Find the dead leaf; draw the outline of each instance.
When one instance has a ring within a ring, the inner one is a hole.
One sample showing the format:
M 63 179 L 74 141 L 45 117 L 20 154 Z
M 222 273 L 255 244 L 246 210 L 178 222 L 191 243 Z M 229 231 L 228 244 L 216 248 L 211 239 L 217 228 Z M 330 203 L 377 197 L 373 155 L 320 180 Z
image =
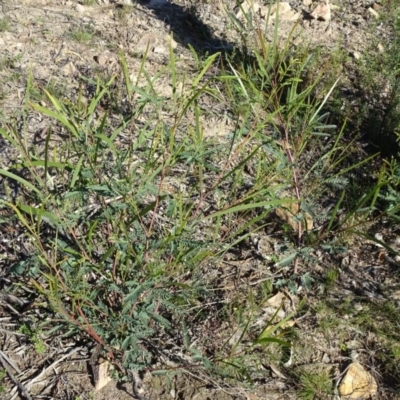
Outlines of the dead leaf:
M 282 302 L 285 297 L 283 293 L 282 292 L 278 292 L 278 293 L 267 300 L 267 304 L 272 307 L 276 307 L 277 308 L 281 306 Z
M 325 21 L 330 21 L 331 19 L 331 7 L 329 1 L 325 1 L 327 2 L 321 2 L 314 10 L 310 15 L 313 18 L 318 20 L 319 19 Z
M 92 367 L 93 371 L 93 375 L 95 386 L 95 391 L 99 391 L 109 383 L 113 379 L 109 376 L 109 372 L 110 364 L 107 360 L 99 359 L 99 363 L 95 366 Z
M 374 3 L 372 6 L 372 8 L 376 11 L 378 11 L 382 9 L 382 6 L 377 3 Z
M 353 362 L 349 367 L 347 372 L 340 385 L 339 390 L 340 395 L 344 397 L 346 400 L 355 399 L 360 399 L 358 400 L 366 399 L 376 394 L 378 389 L 377 384 L 375 380 L 371 374 L 363 368 L 359 362 Z
M 270 237 L 265 235 L 260 238 L 257 244 L 257 249 L 261 256 L 265 259 L 271 259 L 271 256 L 274 252 L 273 248 L 273 244 L 270 238 L 268 238 Z
M 278 216 L 287 223 L 296 231 L 298 230 L 298 221 L 295 217 L 301 214 L 303 217 L 302 223 L 303 229 L 312 230 L 313 228 L 313 220 L 311 216 L 307 213 L 303 211 L 299 212 L 299 205 L 296 203 L 291 203 L 285 208 L 277 208 L 275 211 Z
M 275 363 L 271 362 L 270 363 L 269 365 L 274 374 L 279 378 L 284 380 L 288 379 L 279 369 Z

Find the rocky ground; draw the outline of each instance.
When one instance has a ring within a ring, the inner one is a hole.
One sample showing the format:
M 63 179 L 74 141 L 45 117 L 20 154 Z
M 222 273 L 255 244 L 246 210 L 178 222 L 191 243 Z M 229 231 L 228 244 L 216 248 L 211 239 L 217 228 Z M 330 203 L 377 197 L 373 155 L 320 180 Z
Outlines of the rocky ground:
M 80 90 L 88 94 L 95 86 L 97 77 L 110 78 L 119 68 L 119 51 L 124 50 L 129 74 L 133 81 L 143 67 L 143 55 L 148 52 L 145 66 L 148 76 L 155 76 L 168 62 L 171 47 L 180 66 L 189 70 L 194 64 L 190 45 L 199 53 L 230 52 L 240 40 L 227 11 L 244 23 L 242 11 L 233 0 L 218 1 L 194 0 L 171 1 L 157 0 L 119 3 L 109 1 L 78 3 L 73 0 L 2 0 L 0 4 L 0 114 L 3 122 L 16 117 L 19 124 L 25 124 L 35 146 L 43 146 L 48 119 L 33 111 L 27 114 L 26 122 L 21 119 L 21 111 L 27 100 L 46 105 L 42 90 L 51 87 L 63 98 L 75 100 Z M 296 325 L 299 347 L 293 347 L 284 372 L 270 360 L 266 361 L 267 378 L 261 379 L 253 390 L 246 386 L 226 387 L 204 375 L 188 370 L 167 381 L 163 378 L 144 376 L 143 381 L 151 399 L 217 399 L 299 399 L 296 385 L 288 372 L 303 368 L 312 371 L 327 371 L 336 378 L 337 389 L 346 371 L 342 366 L 350 360 L 350 353 L 368 369 L 378 383 L 379 392 L 367 385 L 374 398 L 396 399 L 394 376 L 399 376 L 397 371 L 387 371 L 382 360 L 375 357 L 378 333 L 358 333 L 355 326 L 346 327 L 346 318 L 367 309 L 377 314 L 384 299 L 400 299 L 398 279 L 393 272 L 399 263 L 373 242 L 359 242 L 343 258 L 320 254 L 319 264 L 313 272 L 322 274 L 326 266 L 347 272 L 338 274 L 338 289 L 325 295 L 330 308 L 319 304 L 318 293 L 303 294 L 309 301 L 308 308 L 299 319 L 290 320 Z M 377 52 L 382 51 L 380 42 L 390 35 L 390 26 L 376 22 L 383 4 L 374 0 L 333 0 L 328 12 L 323 3 L 307 0 L 290 0 L 283 6 L 277 29 L 276 8 L 270 8 L 261 0 L 252 4 L 255 24 L 265 27 L 265 33 L 271 40 L 276 31 L 283 45 L 288 36 L 296 46 L 309 45 L 310 51 L 320 46 L 332 51 L 340 49 L 350 59 L 359 58 L 367 46 L 374 42 Z M 52 340 L 45 353 L 41 353 L 32 343 L 23 340 L 24 332 L 12 332 L 16 322 L 9 316 L 12 299 L 3 299 L 1 319 L 1 358 L 10 357 L 15 364 L 14 373 L 29 392 L 24 398 L 51 399 L 129 399 L 141 393 L 131 383 L 117 384 L 113 381 L 100 390 L 94 390 L 88 350 L 78 343 L 67 343 L 60 338 Z M 224 273 L 234 278 L 223 283 L 227 286 L 244 278 L 251 282 L 264 277 L 255 274 L 260 263 L 247 254 L 240 260 L 226 261 Z M 222 117 L 225 105 L 215 104 L 212 99 L 205 107 L 220 109 L 203 122 L 206 136 L 224 135 L 233 129 L 232 123 Z M 285 317 L 298 308 L 302 294 L 294 295 L 285 293 L 266 304 L 264 318 L 273 314 L 282 303 Z M 15 160 L 15 153 L 3 140 L 0 157 L 0 167 L 5 168 Z M 267 254 L 274 251 L 274 243 L 265 243 L 267 250 L 261 246 L 265 237 L 254 237 L 250 251 Z M 398 235 L 382 226 L 377 232 L 385 243 L 397 247 Z M 0 398 L 18 399 L 18 385 L 9 379 Z M 170 82 L 167 76 L 159 81 L 154 89 L 158 94 L 169 96 Z M 330 317 L 335 311 L 344 317 L 340 323 Z M 325 323 L 324 335 L 314 327 Z M 144 112 L 136 123 L 147 123 Z M 123 112 L 124 102 L 122 98 L 119 107 Z M 247 40 L 256 40 L 251 32 Z M 25 97 L 28 86 L 30 98 Z M 350 75 L 343 78 L 351 81 Z

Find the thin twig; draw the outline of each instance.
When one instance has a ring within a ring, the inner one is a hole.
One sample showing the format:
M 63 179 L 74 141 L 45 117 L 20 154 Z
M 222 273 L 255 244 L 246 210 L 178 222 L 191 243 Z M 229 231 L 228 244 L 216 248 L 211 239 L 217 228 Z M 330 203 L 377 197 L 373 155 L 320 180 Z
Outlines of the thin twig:
M 15 332 L 0 328 L 0 332 L 7 334 L 18 336 L 20 336 L 24 337 L 27 335 L 17 332 Z
M 33 385 L 33 384 L 39 380 L 58 364 L 62 362 L 65 359 L 69 357 L 73 354 L 83 349 L 83 347 L 79 347 L 73 349 L 69 352 L 60 358 L 55 361 L 41 372 L 41 373 L 30 381 L 27 385 L 30 389 Z
M 19 392 L 22 397 L 28 400 L 32 400 L 27 389 L 23 384 L 18 381 L 11 370 L 10 366 L 8 365 L 6 361 L 3 357 L 3 353 L 0 352 L 0 362 L 5 370 L 6 370 L 10 378 L 17 387 Z
M 129 371 L 131 375 L 133 383 L 132 385 L 133 387 L 133 391 L 138 400 L 150 400 L 141 393 L 145 392 L 144 388 L 144 385 L 141 379 L 136 371 L 132 369 L 129 370 Z
M 13 360 L 10 359 L 5 353 L 0 350 L 0 357 L 2 357 L 8 364 L 12 366 L 17 373 L 20 374 L 21 372 L 17 365 L 15 364 Z

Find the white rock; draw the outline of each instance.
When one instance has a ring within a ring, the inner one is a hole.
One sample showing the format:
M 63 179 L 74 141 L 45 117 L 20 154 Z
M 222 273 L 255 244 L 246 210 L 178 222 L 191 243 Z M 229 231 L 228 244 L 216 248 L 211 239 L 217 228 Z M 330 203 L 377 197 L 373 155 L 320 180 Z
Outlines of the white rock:
M 274 3 L 270 8 L 270 14 L 273 14 L 279 12 L 279 13 L 283 13 L 291 11 L 292 9 L 289 3 L 287 2 L 276 2 L 278 3 Z
M 82 4 L 77 4 L 75 8 L 75 9 L 78 13 L 83 14 L 86 10 L 85 6 L 81 5 Z
M 379 19 L 379 14 L 371 7 L 370 6 L 367 10 L 371 15 L 377 19 Z
M 347 400 L 354 399 L 362 400 L 369 398 L 377 393 L 377 384 L 373 376 L 367 371 L 363 368 L 359 362 L 353 362 L 349 367 L 346 374 L 341 383 L 339 387 L 339 392 L 342 397 Z
M 279 2 L 269 6 L 265 6 L 261 8 L 260 13 L 263 18 L 267 18 L 269 14 L 269 22 L 275 22 L 277 14 L 280 21 L 296 21 L 300 17 L 300 13 L 298 13 L 293 10 L 288 2 Z
M 323 2 L 319 3 L 312 13 L 309 15 L 313 18 L 318 20 L 319 19 L 325 21 L 330 21 L 331 19 L 331 10 L 330 6 L 329 1 L 325 1 L 327 2 Z
M 326 353 L 324 353 L 322 360 L 322 362 L 326 364 L 330 364 L 331 362 L 331 360 L 328 354 Z
M 102 53 L 94 57 L 94 59 L 99 65 L 103 66 L 107 64 L 112 61 L 115 57 L 111 52 L 107 50 Z
M 380 242 L 384 242 L 383 235 L 381 233 L 377 233 L 374 235 L 375 239 L 379 240 Z M 381 248 L 385 247 L 383 246 L 379 243 L 375 243 L 376 246 Z
M 167 47 L 162 44 L 161 44 L 154 46 L 153 52 L 157 54 L 167 54 L 169 50 L 168 49 Z
M 243 17 L 245 15 L 249 13 L 250 10 L 253 14 L 258 12 L 260 10 L 260 6 L 259 3 L 252 0 L 245 0 L 241 5 L 239 8 L 239 10 L 236 15 L 237 18 Z
M 99 65 L 103 66 L 108 62 L 108 58 L 103 54 L 101 54 L 97 56 L 96 55 L 95 60 Z
M 63 69 L 63 74 L 66 76 L 72 76 L 76 74 L 77 73 L 77 69 L 73 63 L 71 62 L 70 62 L 64 66 Z
M 104 360 L 98 360 L 100 361 L 104 361 L 93 367 L 93 374 L 95 386 L 95 391 L 99 391 L 109 383 L 112 379 L 109 375 L 110 364 L 108 361 Z
M 135 50 L 141 53 L 147 52 L 146 51 L 146 50 L 150 51 L 154 49 L 158 43 L 157 37 L 156 35 L 152 33 L 148 33 L 141 37 L 136 46 Z

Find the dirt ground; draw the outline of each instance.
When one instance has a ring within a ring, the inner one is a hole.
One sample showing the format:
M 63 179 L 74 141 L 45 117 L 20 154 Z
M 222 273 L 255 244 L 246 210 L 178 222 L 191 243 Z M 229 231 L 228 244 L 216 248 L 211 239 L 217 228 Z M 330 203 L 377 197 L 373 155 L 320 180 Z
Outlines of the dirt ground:
M 51 85 L 64 87 L 63 97 L 75 98 L 82 85 L 81 74 L 96 81 L 96 75 L 110 76 L 119 69 L 119 49 L 124 50 L 130 76 L 134 78 L 140 71 L 143 53 L 149 51 L 145 69 L 153 77 L 168 61 L 170 44 L 174 49 L 178 64 L 189 67 L 192 62 L 189 44 L 199 53 L 231 50 L 239 40 L 225 11 L 230 11 L 241 19 L 240 12 L 233 0 L 219 1 L 186 0 L 169 2 L 162 0 L 141 1 L 129 8 L 123 6 L 122 2 L 113 3 L 106 0 L 90 5 L 79 4 L 74 0 L 1 0 L 0 5 L 0 19 L 6 26 L 0 33 L 0 112 L 5 119 L 18 114 L 24 105 L 27 83 L 38 91 Z M 38 352 L 17 333 L 12 333 L 15 323 L 8 314 L 9 309 L 3 305 L 0 323 L 0 350 L 17 364 L 20 382 L 31 382 L 31 399 L 73 399 L 120 400 L 136 398 L 131 383 L 121 385 L 111 382 L 98 392 L 94 390 L 88 352 L 85 346 L 71 342 L 67 348 L 65 342 L 55 343 L 43 353 Z M 311 18 L 310 14 L 319 3 L 298 0 L 288 0 L 292 10 L 279 24 L 278 35 L 284 41 L 295 26 L 293 41 L 299 44 L 309 43 L 311 49 L 319 45 L 332 49 L 342 48 L 350 57 L 357 57 L 367 44 L 389 34 L 389 28 L 381 24 L 372 30 L 381 6 L 378 0 L 333 0 L 332 15 L 329 21 Z M 152 400 L 193 399 L 199 400 L 258 399 L 296 399 L 296 393 L 287 376 L 274 367 L 269 372 L 269 378 L 259 382 L 256 388 L 250 389 L 246 386 L 233 388 L 223 387 L 194 371 L 180 372 L 168 380 L 163 377 L 143 377 L 143 382 L 149 392 L 146 396 Z M 320 265 L 345 264 L 347 273 L 339 277 L 342 292 L 330 295 L 330 301 L 335 307 L 344 300 L 346 293 L 355 293 L 374 302 L 383 296 L 400 298 L 397 281 L 390 278 L 390 265 L 395 265 L 372 243 L 356 243 L 357 251 L 351 252 L 343 259 L 321 257 Z M 343 361 L 341 350 L 344 342 L 350 341 L 344 327 L 335 327 L 343 332 L 338 336 L 334 328 L 331 337 L 319 337 L 311 330 L 316 318 L 311 308 L 297 323 L 301 342 L 309 353 L 295 362 L 291 368 L 310 366 L 325 368 L 322 360 L 330 359 L 329 368 L 339 371 Z M 43 133 L 49 121 L 32 112 L 28 116 L 27 127 L 34 141 L 43 142 Z M 223 134 L 233 128 L 216 117 L 211 118 L 203 123 L 207 135 Z M 1 143 L 0 167 L 6 168 L 16 156 L 5 143 Z M 0 397 L 8 400 L 18 398 L 17 386 L 10 382 Z M 255 15 L 256 22 L 265 25 L 265 3 L 260 0 Z M 169 93 L 169 81 L 158 80 L 157 93 Z M 275 30 L 274 22 L 269 22 L 265 34 L 272 38 Z M 361 352 L 361 358 L 368 365 L 373 358 L 369 352 Z M 293 295 L 288 309 L 295 309 L 300 300 Z M 368 339 L 372 347 L 375 342 L 372 334 Z M 381 398 L 391 398 L 388 390 Z M 382 292 L 381 286 L 393 288 Z

